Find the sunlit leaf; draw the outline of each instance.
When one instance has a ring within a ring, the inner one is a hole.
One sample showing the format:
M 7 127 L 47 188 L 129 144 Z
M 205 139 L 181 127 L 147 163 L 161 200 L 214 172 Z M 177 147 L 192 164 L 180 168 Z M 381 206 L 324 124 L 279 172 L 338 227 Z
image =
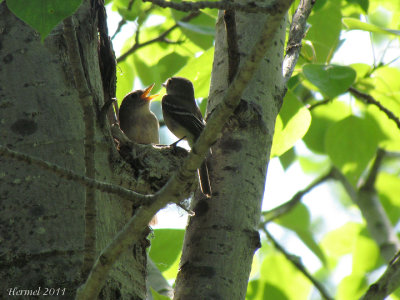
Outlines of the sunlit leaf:
M 271 157 L 281 155 L 291 148 L 295 143 L 305 135 L 311 123 L 311 116 L 309 112 L 290 90 L 289 90 L 286 95 L 281 109 L 277 118 L 277 124 L 274 135 L 271 153 Z
M 340 32 L 342 27 L 341 20 L 342 16 L 340 6 L 336 1 L 327 1 L 325 5 L 320 9 L 316 11 L 309 17 L 308 21 L 311 25 L 306 37 L 308 40 L 312 42 L 316 55 L 316 61 L 319 63 L 325 63 L 330 61 L 333 55 L 335 49 L 339 42 Z M 321 1 L 317 1 L 317 3 Z
M 63 20 L 75 12 L 81 4 L 82 0 L 71 0 L 67 1 L 61 0 L 31 0 L 27 1 L 21 0 L 7 0 L 7 6 L 15 15 L 40 33 L 42 40 L 50 33 L 53 28 Z
M 304 76 L 324 94 L 330 98 L 333 98 L 347 91 L 348 89 L 353 83 L 356 77 L 356 72 L 352 68 L 344 66 L 330 65 L 326 65 L 308 64 L 303 67 L 303 72 Z
M 346 28 L 350 30 L 362 30 L 376 33 L 385 34 L 400 35 L 400 30 L 397 30 L 382 28 L 378 26 L 368 23 L 366 23 L 354 18 L 343 18 L 342 21 Z
M 196 98 L 203 98 L 208 97 L 211 75 L 210 77 L 211 72 L 213 57 L 214 52 L 213 49 L 209 49 L 202 54 L 198 57 L 190 59 L 187 63 L 185 67 L 180 70 L 176 75 L 177 76 L 183 77 L 187 78 L 192 81 L 195 89 L 195 94 Z
M 364 274 L 353 274 L 351 275 L 346 277 L 340 282 L 337 293 L 335 299 L 344 300 L 350 300 L 359 299 L 363 295 L 367 288 L 367 282 Z
M 359 177 L 369 162 L 374 156 L 378 147 L 378 143 L 382 136 L 378 126 L 371 118 L 367 119 L 362 119 L 354 116 L 350 116 L 332 125 L 327 131 L 325 138 L 325 148 L 332 161 L 346 176 L 352 184 L 356 184 Z
M 149 254 L 151 258 L 156 265 L 160 270 L 162 272 L 168 269 L 175 261 L 178 257 L 181 252 L 183 243 L 184 230 L 176 229 L 157 229 L 153 232 L 154 237 L 151 242 L 151 246 Z

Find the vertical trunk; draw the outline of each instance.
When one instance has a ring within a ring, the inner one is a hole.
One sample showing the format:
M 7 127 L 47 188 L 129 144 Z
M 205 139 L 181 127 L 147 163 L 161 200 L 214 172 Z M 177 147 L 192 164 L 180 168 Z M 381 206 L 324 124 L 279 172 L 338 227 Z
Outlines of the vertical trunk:
M 241 102 L 224 128 L 221 137 L 213 147 L 210 162 L 211 183 L 213 194 L 212 199 L 206 199 L 198 192 L 193 202 L 195 215 L 190 219 L 185 237 L 180 270 L 176 284 L 175 299 L 244 299 L 253 256 L 260 243 L 257 227 L 259 220 L 265 181 L 276 117 L 280 108 L 283 83 L 281 68 L 285 35 L 285 20 L 282 20 L 281 27 L 271 42 L 272 46 L 243 95 Z M 227 40 L 223 12 L 220 12 L 216 30 L 216 41 L 208 111 L 212 113 L 213 108 L 217 106 L 228 86 L 229 77 Z M 268 17 L 264 14 L 251 14 L 236 12 L 236 27 L 240 60 L 244 61 L 258 38 L 258 34 Z
M 35 32 L 11 13 L 4 0 L 0 5 L 0 143 L 10 148 L 59 165 L 80 174 L 85 174 L 84 151 L 84 128 L 83 115 L 71 71 L 61 24 L 57 26 L 42 44 Z M 0 157 L 0 261 L 1 295 L 7 296 L 10 288 L 33 290 L 48 288 L 57 288 L 71 300 L 82 280 L 81 272 L 85 239 L 85 190 L 80 184 L 63 179 L 33 166 Z M 91 5 L 94 1 L 84 1 L 75 16 L 81 56 L 87 80 L 94 99 L 94 110 L 98 111 L 103 102 L 103 91 L 99 65 L 96 11 Z M 108 283 L 101 293 L 101 299 L 116 299 L 120 298 L 145 299 L 145 273 L 146 257 L 142 245 L 135 245 L 130 253 L 125 253 L 111 272 Z M 104 193 L 95 192 L 97 207 L 97 254 L 123 226 L 131 215 L 131 204 Z M 95 168 L 96 178 L 102 181 L 116 182 L 109 158 L 112 144 L 97 125 L 95 131 Z

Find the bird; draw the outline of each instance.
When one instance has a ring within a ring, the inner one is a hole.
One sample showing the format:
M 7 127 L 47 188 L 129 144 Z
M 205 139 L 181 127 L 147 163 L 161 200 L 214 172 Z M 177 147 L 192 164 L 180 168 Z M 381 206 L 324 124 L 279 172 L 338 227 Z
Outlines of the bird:
M 163 85 L 166 89 L 166 95 L 163 96 L 162 101 L 162 109 L 164 121 L 170 131 L 179 139 L 186 139 L 190 147 L 192 147 L 200 135 L 206 124 L 198 107 L 195 100 L 194 88 L 192 82 L 186 78 L 178 77 L 171 77 Z M 212 192 L 209 177 L 207 163 L 207 159 L 205 159 L 198 172 L 201 190 L 206 197 L 211 197 Z
M 127 137 L 134 142 L 141 144 L 159 144 L 159 123 L 155 114 L 150 111 L 150 101 L 159 95 L 149 95 L 154 85 L 153 84 L 143 90 L 136 90 L 126 95 L 121 104 L 119 110 L 119 117 L 120 127 Z

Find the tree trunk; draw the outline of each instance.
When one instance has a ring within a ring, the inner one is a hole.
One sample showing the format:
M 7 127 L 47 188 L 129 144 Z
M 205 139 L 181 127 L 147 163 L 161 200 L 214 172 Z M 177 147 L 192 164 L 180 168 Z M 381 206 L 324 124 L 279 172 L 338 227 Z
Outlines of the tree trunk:
M 27 25 L 14 16 L 3 1 L 0 6 L 0 143 L 10 148 L 53 163 L 85 175 L 84 147 L 85 127 L 82 110 L 74 81 L 61 23 L 41 44 L 39 35 Z M 25 290 L 38 290 L 42 297 L 47 288 L 54 288 L 58 293 L 72 298 L 76 289 L 82 282 L 82 268 L 85 239 L 85 188 L 75 182 L 62 179 L 34 166 L 0 157 L 0 258 L 1 298 L 7 297 L 14 287 Z M 99 67 L 97 18 L 97 1 L 85 1 L 74 16 L 82 63 L 90 90 L 94 100 L 93 109 L 98 113 L 104 102 L 102 79 Z M 134 245 L 132 251 L 124 254 L 112 270 L 107 284 L 100 295 L 101 299 L 145 299 L 146 256 L 143 245 Z M 128 202 L 101 192 L 95 192 L 97 210 L 96 225 L 97 229 L 96 256 L 123 226 L 132 213 L 132 205 Z M 95 175 L 98 180 L 119 183 L 116 178 L 116 161 L 109 161 L 115 152 L 109 130 L 102 130 L 96 121 L 94 143 Z
M 259 221 L 265 181 L 274 130 L 275 120 L 282 103 L 283 80 L 282 75 L 282 61 L 285 36 L 285 20 L 282 20 L 280 28 L 271 42 L 272 46 L 261 63 L 259 68 L 243 95 L 241 102 L 224 128 L 221 137 L 212 148 L 212 155 L 209 161 L 213 195 L 211 199 L 206 199 L 198 192 L 193 203 L 195 215 L 190 218 L 185 237 L 184 246 L 175 291 L 175 299 L 244 299 L 254 252 L 261 245 L 257 228 Z M 229 84 L 229 68 L 228 49 L 224 13 L 220 12 L 217 22 L 214 61 L 208 110 L 212 114 L 213 109 L 220 101 Z M 251 14 L 236 12 L 236 27 L 240 61 L 244 61 L 258 38 L 258 34 L 268 18 L 265 14 Z

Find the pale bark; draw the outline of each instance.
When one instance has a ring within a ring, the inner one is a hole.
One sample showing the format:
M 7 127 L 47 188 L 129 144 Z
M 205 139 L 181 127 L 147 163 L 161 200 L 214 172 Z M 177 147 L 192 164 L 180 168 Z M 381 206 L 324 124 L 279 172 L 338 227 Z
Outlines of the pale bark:
M 282 18 L 280 27 L 271 41 L 271 46 L 250 83 L 243 94 L 241 102 L 223 129 L 221 137 L 212 148 L 212 155 L 209 160 L 213 197 L 207 200 L 198 192 L 192 205 L 196 216 L 190 218 L 185 238 L 180 269 L 176 284 L 175 299 L 244 299 L 254 251 L 261 245 L 257 228 L 260 217 L 261 203 L 264 191 L 265 178 L 269 159 L 276 116 L 281 106 L 284 87 L 282 73 L 282 62 L 285 32 L 285 20 Z M 220 12 L 216 27 L 216 42 L 208 111 L 212 113 L 213 109 L 219 104 L 228 88 L 228 64 L 226 34 L 223 13 Z M 245 61 L 258 38 L 268 16 L 264 14 L 251 14 L 236 12 L 236 25 L 240 58 L 241 62 Z
M 10 148 L 59 165 L 80 174 L 85 175 L 84 146 L 84 127 L 83 116 L 72 74 L 61 25 L 57 26 L 42 44 L 38 35 L 27 25 L 10 13 L 4 1 L 0 4 L 0 143 Z M 65 295 L 71 299 L 82 280 L 80 272 L 82 267 L 85 232 L 85 189 L 78 183 L 60 178 L 35 166 L 0 157 L 0 197 L 1 201 L 0 220 L 0 257 L 1 299 L 9 288 L 17 287 L 21 289 L 66 288 Z M 146 257 L 143 244 L 124 254 L 111 272 L 108 283 L 101 293 L 101 299 L 132 298 L 144 299 L 146 291 L 145 280 Z M 95 101 L 93 110 L 98 111 L 103 103 L 103 90 L 99 67 L 96 20 L 89 1 L 85 1 L 76 14 L 77 35 L 80 45 L 81 58 L 90 90 Z M 123 226 L 133 212 L 131 203 L 109 194 L 96 192 L 97 216 L 97 252 L 104 247 Z M 120 184 L 114 173 L 118 162 L 109 160 L 113 153 L 110 135 L 105 134 L 96 122 L 94 149 L 96 179 Z

